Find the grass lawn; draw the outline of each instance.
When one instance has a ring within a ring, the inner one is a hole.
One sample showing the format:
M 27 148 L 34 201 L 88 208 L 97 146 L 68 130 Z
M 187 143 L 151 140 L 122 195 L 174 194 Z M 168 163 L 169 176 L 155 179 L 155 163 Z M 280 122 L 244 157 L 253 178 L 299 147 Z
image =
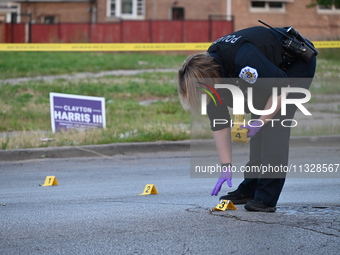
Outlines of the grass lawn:
M 183 110 L 179 102 L 176 87 L 176 72 L 154 72 L 128 76 L 109 76 L 98 78 L 89 78 L 78 80 L 30 81 L 14 85 L 4 84 L 0 86 L 0 132 L 7 134 L 0 137 L 1 149 L 10 149 L 54 146 L 100 144 L 120 142 L 130 142 L 168 140 L 181 140 L 190 138 L 190 113 Z M 23 77 L 33 77 L 41 75 L 66 74 L 81 72 L 96 72 L 108 70 L 133 69 L 179 68 L 186 57 L 185 55 L 163 54 L 124 53 L 38 52 L 0 52 L 0 79 Z M 84 131 L 72 131 L 55 133 L 51 132 L 49 97 L 50 92 L 92 96 L 105 97 L 106 105 L 106 116 L 107 128 Z M 340 71 L 339 54 L 339 49 L 321 51 L 318 61 L 317 73 L 316 78 L 339 78 Z M 311 102 L 315 103 L 332 100 L 339 101 L 340 91 L 337 82 L 331 82 L 318 86 L 312 86 L 311 91 L 312 95 L 319 95 L 312 98 Z M 334 134 L 340 134 L 340 127 L 331 130 L 315 130 L 313 134 L 307 135 Z M 47 143 L 39 140 L 45 136 L 54 140 Z M 17 135 L 10 135 L 14 132 L 21 132 Z
M 0 79 L 23 77 L 31 77 L 44 75 L 70 74 L 80 72 L 96 72 L 108 70 L 133 69 L 173 68 L 178 68 L 186 57 L 182 55 L 156 54 L 144 53 L 115 53 L 109 52 L 105 53 L 97 52 L 0 52 Z

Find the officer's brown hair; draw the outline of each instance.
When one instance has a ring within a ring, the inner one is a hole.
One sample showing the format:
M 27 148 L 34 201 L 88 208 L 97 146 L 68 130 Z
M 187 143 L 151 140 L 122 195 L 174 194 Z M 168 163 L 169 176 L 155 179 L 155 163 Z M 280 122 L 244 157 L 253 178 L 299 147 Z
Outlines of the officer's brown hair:
M 183 108 L 186 110 L 192 110 L 197 109 L 199 104 L 198 99 L 202 92 L 198 87 L 205 87 L 198 82 L 208 83 L 206 82 L 210 80 L 209 85 L 214 86 L 213 82 L 217 80 L 215 79 L 221 77 L 220 67 L 213 57 L 209 55 L 210 54 L 206 52 L 193 55 L 187 57 L 183 64 L 183 66 L 179 69 L 177 78 L 179 98 Z

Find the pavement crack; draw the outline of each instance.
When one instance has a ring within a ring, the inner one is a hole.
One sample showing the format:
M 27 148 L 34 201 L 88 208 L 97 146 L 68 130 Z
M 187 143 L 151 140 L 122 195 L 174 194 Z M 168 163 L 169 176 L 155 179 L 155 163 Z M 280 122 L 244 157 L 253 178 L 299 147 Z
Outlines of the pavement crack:
M 320 234 L 333 237 L 340 237 L 340 235 L 332 233 L 329 233 L 315 229 L 307 227 L 296 225 L 296 222 L 293 226 L 293 224 L 282 223 L 278 222 L 269 222 L 261 220 L 257 220 L 245 219 L 236 215 L 222 214 L 215 213 L 208 208 L 204 208 L 200 206 L 196 206 L 193 208 L 188 208 L 184 210 L 191 213 L 207 213 L 204 211 L 208 211 L 208 214 L 217 217 L 232 219 L 239 221 L 252 223 L 263 224 L 271 225 L 286 226 L 292 227 L 305 230 L 314 232 Z M 327 229 L 338 231 L 339 233 L 339 230 L 331 226 Z M 248 212 L 251 213 L 253 212 Z
M 306 227 L 300 226 L 298 226 L 288 225 L 296 228 L 298 228 L 311 231 L 317 233 L 329 236 L 338 237 L 340 237 L 340 236 L 335 234 L 323 232 L 324 231 L 320 231 L 313 229 L 311 229 Z M 282 225 L 284 224 L 280 224 L 278 225 Z
M 289 224 L 283 224 L 275 222 L 269 222 L 258 220 L 254 220 L 244 219 L 234 215 L 220 214 L 215 214 L 211 212 L 210 214 L 213 216 L 225 218 L 235 219 L 236 220 L 245 222 L 263 224 L 272 225 L 287 226 L 310 231 L 329 236 L 338 237 L 340 236 L 332 233 L 329 233 L 306 227 L 302 226 L 295 225 Z M 334 230 L 333 228 L 332 230 Z

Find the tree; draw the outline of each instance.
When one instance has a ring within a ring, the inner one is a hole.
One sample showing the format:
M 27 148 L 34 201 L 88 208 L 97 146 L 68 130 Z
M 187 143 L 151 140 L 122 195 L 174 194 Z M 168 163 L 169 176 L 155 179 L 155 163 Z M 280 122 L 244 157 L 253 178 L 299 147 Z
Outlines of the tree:
M 340 6 L 340 0 L 311 0 L 311 3 L 306 7 L 312 8 L 310 7 L 315 7 L 316 5 L 320 5 L 328 7 L 332 6 L 333 4 L 338 7 Z

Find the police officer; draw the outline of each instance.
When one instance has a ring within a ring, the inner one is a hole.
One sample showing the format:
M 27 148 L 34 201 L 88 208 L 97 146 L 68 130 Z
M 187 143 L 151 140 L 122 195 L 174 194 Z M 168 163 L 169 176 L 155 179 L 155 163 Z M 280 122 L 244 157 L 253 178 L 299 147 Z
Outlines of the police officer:
M 254 108 L 260 110 L 272 109 L 273 99 L 272 93 L 274 86 L 278 91 L 277 102 L 271 114 L 258 116 L 252 113 L 250 118 L 257 121 L 242 127 L 249 130 L 247 135 L 250 139 L 250 153 L 247 167 L 255 166 L 259 169 L 264 166 L 271 167 L 283 167 L 288 165 L 289 144 L 290 132 L 289 123 L 281 124 L 282 120 L 293 119 L 297 107 L 293 104 L 288 104 L 285 117 L 280 112 L 281 88 L 290 87 L 297 87 L 309 89 L 315 72 L 317 52 L 311 43 L 302 37 L 298 39 L 289 33 L 290 28 L 268 28 L 260 26 L 244 29 L 225 36 L 214 42 L 206 52 L 193 55 L 187 58 L 178 73 L 178 88 L 180 101 L 184 108 L 194 110 L 200 104 L 198 99 L 201 92 L 197 87 L 206 84 L 207 80 L 215 83 L 220 82 L 222 78 L 228 78 L 230 82 L 244 91 L 249 87 L 253 88 L 253 100 Z M 285 172 L 266 173 L 260 172 L 245 172 L 243 181 L 236 190 L 219 198 L 233 201 L 234 204 L 245 204 L 245 209 L 249 211 L 275 212 L 277 203 L 285 181 Z M 231 188 L 231 150 L 230 117 L 227 106 L 232 107 L 233 103 L 233 97 L 229 90 L 217 90 L 223 104 L 215 105 L 212 99 L 207 106 L 207 113 L 210 119 L 213 135 L 220 161 L 225 170 L 221 175 L 210 195 L 217 196 L 222 186 L 226 181 Z M 213 126 L 213 119 L 225 119 L 229 120 L 226 124 Z M 296 93 L 289 93 L 288 98 L 299 98 L 302 94 Z M 272 118 L 278 121 L 268 123 Z

